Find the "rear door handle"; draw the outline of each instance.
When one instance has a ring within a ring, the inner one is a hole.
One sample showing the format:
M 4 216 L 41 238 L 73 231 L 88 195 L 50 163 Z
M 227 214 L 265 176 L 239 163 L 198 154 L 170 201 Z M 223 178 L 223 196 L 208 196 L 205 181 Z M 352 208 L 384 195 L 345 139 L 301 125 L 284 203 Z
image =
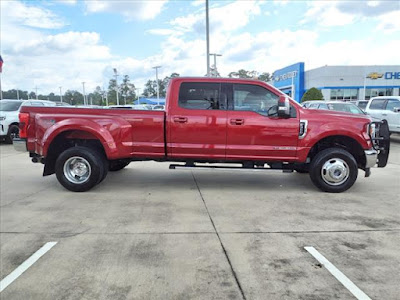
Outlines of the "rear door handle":
M 187 117 L 174 117 L 173 119 L 175 123 L 187 123 L 188 120 Z
M 243 125 L 244 123 L 244 119 L 231 119 L 230 122 L 231 125 Z
M 387 114 L 382 114 L 382 116 L 387 116 Z

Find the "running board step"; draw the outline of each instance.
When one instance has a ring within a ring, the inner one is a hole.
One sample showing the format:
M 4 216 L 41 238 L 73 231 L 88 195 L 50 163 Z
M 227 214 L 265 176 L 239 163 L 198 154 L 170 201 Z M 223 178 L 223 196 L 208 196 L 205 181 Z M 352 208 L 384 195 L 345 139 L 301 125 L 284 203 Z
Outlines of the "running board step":
M 169 169 L 185 169 L 210 170 L 230 170 L 251 171 L 266 171 L 277 170 L 281 170 L 286 173 L 292 173 L 293 169 L 272 168 L 260 167 L 244 167 L 224 166 L 207 166 L 201 165 L 203 166 L 199 166 L 192 164 L 186 165 L 174 164 L 170 164 Z

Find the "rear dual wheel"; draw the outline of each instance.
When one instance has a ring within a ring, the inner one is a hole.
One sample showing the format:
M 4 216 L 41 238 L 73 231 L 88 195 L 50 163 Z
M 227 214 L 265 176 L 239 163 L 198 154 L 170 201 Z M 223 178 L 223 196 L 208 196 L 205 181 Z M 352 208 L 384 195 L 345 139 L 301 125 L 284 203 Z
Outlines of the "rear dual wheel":
M 83 192 L 89 190 L 99 183 L 106 177 L 108 170 L 108 162 L 103 154 L 99 150 L 91 148 L 79 146 L 75 146 L 66 150 L 60 154 L 56 161 L 55 171 L 58 181 L 68 190 L 76 192 Z

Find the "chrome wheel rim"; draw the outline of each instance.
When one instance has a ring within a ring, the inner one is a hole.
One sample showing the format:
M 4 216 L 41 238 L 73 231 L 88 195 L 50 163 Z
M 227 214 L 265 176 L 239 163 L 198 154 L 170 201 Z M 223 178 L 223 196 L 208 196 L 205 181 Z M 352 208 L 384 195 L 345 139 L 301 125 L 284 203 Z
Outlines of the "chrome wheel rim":
M 64 163 L 64 165 L 63 172 L 68 181 L 75 184 L 80 184 L 84 183 L 89 180 L 91 173 L 91 167 L 88 161 L 81 157 L 75 156 L 70 158 Z
M 338 158 L 332 158 L 325 162 L 323 166 L 322 165 L 321 174 L 322 178 L 327 184 L 335 186 L 343 184 L 349 177 L 350 173 L 349 167 L 347 163 L 343 160 Z

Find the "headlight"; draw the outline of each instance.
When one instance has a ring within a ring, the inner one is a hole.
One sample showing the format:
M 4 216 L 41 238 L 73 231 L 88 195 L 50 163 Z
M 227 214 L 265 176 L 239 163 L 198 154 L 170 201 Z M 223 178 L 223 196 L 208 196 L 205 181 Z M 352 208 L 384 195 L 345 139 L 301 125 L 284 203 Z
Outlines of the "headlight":
M 370 136 L 371 138 L 375 138 L 376 136 L 376 127 L 375 123 L 371 123 L 367 128 L 368 128 L 368 132 L 367 132 Z
M 0 117 L 0 121 L 4 121 L 6 118 L 7 117 Z

